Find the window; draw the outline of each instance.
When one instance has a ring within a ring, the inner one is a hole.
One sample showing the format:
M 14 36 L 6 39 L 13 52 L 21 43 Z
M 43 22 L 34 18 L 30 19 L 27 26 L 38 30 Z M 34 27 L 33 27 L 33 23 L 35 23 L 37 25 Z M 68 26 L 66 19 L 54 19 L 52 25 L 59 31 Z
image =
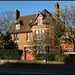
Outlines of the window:
M 40 31 L 36 30 L 36 39 L 39 38 L 39 33 L 38 32 Z
M 43 29 L 41 35 L 42 33 L 42 39 L 44 39 L 44 31 Z
M 42 24 L 42 19 L 40 19 L 42 18 L 38 19 L 38 25 Z
M 20 29 L 20 24 L 16 24 L 16 30 L 19 29 Z
M 19 34 L 14 34 L 14 41 L 19 41 Z
M 36 46 L 36 54 L 44 54 L 44 46 Z
M 50 35 L 49 32 L 49 28 L 47 33 L 48 37 Z
M 50 54 L 50 46 L 48 46 L 48 54 Z
M 27 33 L 27 41 L 29 41 L 29 33 Z
M 44 39 L 44 30 L 36 30 L 36 39 Z

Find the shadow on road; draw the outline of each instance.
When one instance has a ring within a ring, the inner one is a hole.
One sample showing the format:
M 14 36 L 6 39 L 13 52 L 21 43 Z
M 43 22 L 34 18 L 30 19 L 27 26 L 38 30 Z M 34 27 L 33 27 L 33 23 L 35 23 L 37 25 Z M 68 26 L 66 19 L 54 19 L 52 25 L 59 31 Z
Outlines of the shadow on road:
M 75 70 L 75 65 L 73 64 L 46 64 L 32 63 L 13 63 L 7 62 L 3 64 L 0 64 L 0 68 L 18 68 L 31 69 L 44 69 L 57 70 Z

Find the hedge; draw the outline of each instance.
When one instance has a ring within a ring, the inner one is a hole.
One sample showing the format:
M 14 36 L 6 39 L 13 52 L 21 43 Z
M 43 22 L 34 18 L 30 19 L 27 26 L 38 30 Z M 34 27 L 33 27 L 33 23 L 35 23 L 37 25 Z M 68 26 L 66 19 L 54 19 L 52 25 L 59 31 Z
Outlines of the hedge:
M 36 60 L 41 60 L 54 61 L 65 61 L 65 59 L 70 55 L 66 54 L 57 54 L 59 55 L 55 54 L 36 54 L 35 57 Z
M 23 51 L 22 50 L 12 49 L 0 49 L 0 59 L 4 59 L 9 60 L 10 59 L 11 60 L 15 60 L 20 59 L 21 56 Z

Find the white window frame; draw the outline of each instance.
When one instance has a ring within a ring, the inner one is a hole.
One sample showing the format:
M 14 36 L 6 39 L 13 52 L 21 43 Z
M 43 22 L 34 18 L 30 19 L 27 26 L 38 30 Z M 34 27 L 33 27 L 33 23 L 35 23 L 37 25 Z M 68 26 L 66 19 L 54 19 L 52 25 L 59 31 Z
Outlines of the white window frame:
M 14 41 L 17 42 L 19 41 L 19 34 L 17 33 L 18 34 L 14 34 Z
M 43 33 L 41 33 L 42 35 L 42 39 L 44 39 L 44 30 L 40 31 Z
M 44 30 L 37 30 L 36 29 L 35 34 L 37 40 L 40 39 L 44 39 Z
M 16 24 L 16 30 L 20 29 L 20 24 Z
M 27 41 L 29 41 L 29 33 L 27 33 Z
M 38 25 L 42 25 L 42 17 L 38 17 Z
M 39 45 L 41 46 L 36 46 L 36 54 L 44 54 L 44 46 L 43 46 Z

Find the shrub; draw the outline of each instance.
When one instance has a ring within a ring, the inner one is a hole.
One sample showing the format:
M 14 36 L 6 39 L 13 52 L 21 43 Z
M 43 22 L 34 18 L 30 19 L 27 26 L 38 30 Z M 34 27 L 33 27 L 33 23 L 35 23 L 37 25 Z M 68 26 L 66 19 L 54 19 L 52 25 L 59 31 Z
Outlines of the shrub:
M 70 55 L 66 54 L 57 54 L 59 55 L 55 55 L 55 60 L 58 61 L 65 61 L 65 59 Z
M 38 54 L 35 56 L 36 60 L 44 60 L 51 61 L 49 60 L 54 61 L 55 59 L 55 55 L 51 54 Z
M 65 60 L 68 56 L 68 54 L 57 54 L 59 55 L 55 54 L 38 54 L 35 56 L 36 60 L 41 60 L 54 61 L 65 61 Z
M 20 59 L 20 57 L 22 54 L 22 50 L 12 49 L 0 49 L 0 59 L 5 59 L 10 60 L 8 59 L 15 60 Z

